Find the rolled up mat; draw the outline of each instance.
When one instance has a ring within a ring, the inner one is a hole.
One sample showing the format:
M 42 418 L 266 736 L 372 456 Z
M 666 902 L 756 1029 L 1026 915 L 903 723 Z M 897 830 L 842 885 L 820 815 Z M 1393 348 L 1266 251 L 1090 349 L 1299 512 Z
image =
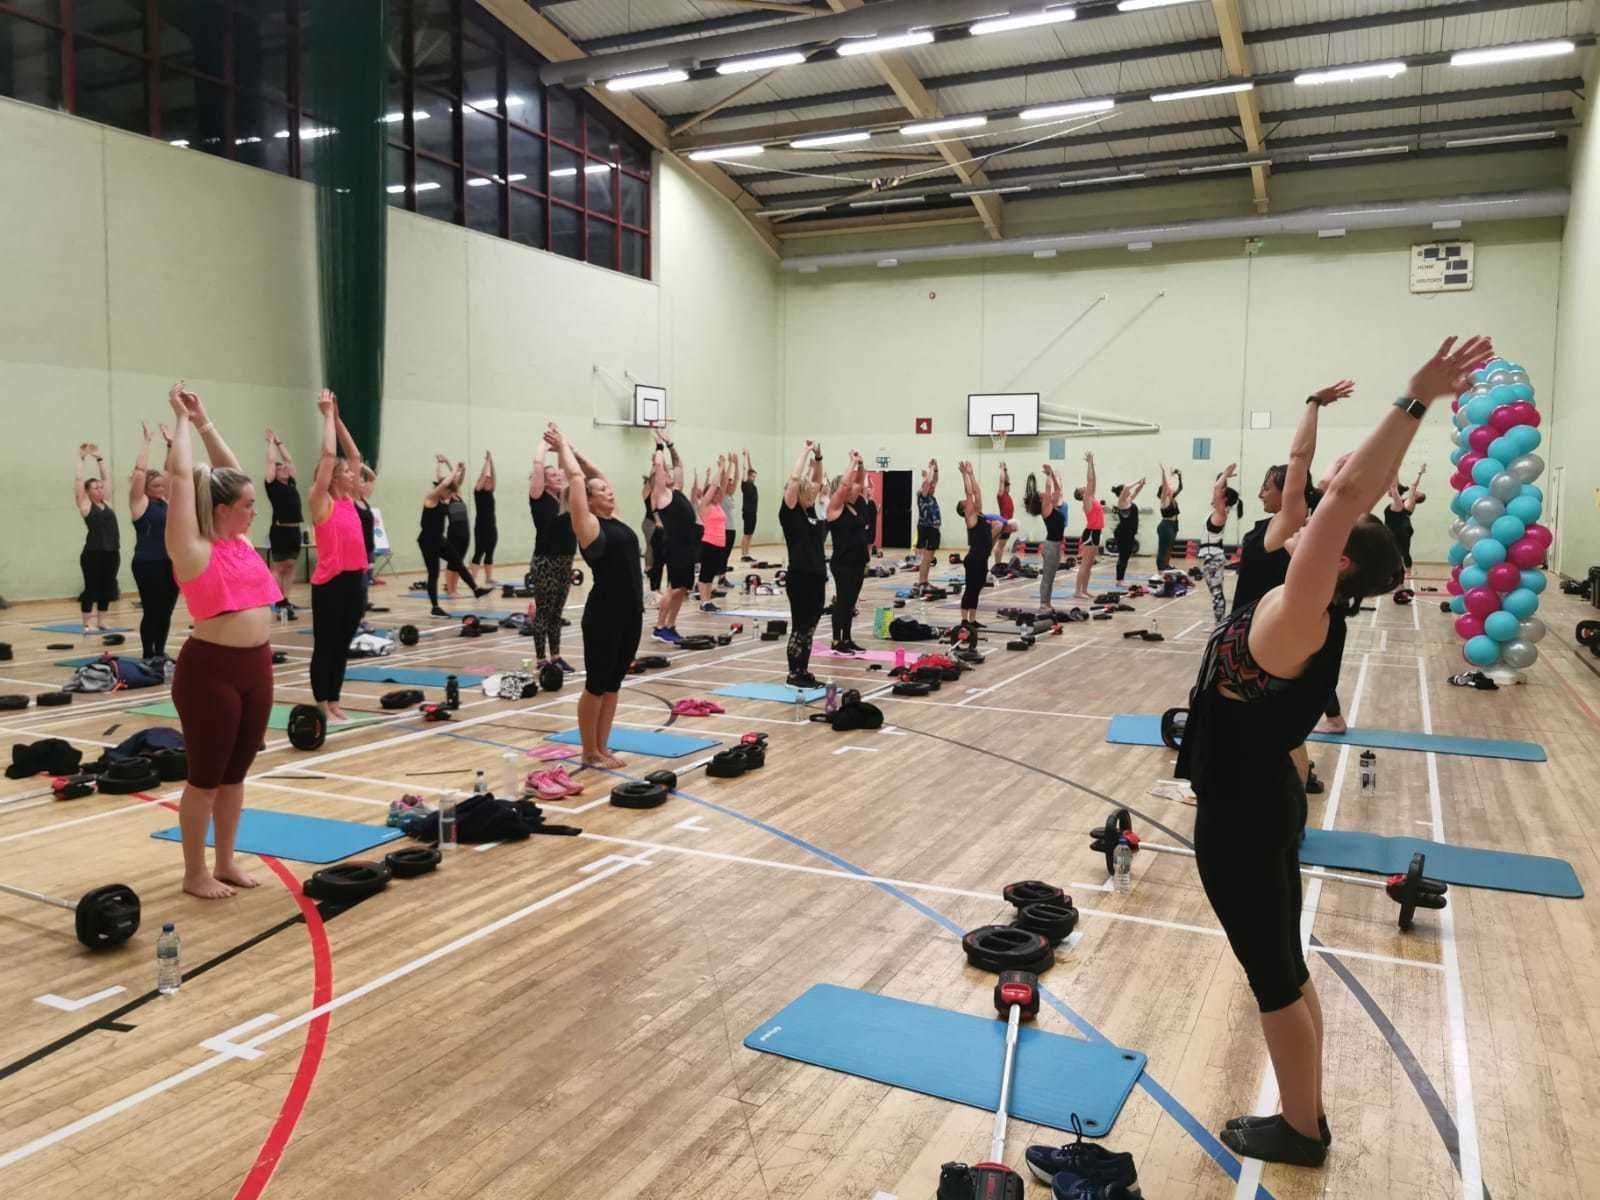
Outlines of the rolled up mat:
M 1307 740 L 1333 744 L 1346 744 L 1365 747 L 1544 763 L 1547 757 L 1543 748 L 1535 743 L 1353 727 L 1344 734 L 1312 732 Z M 1160 715 L 1120 714 L 1113 717 L 1106 738 L 1108 743 L 1161 747 Z
M 1581 898 L 1584 893 L 1573 866 L 1566 860 L 1447 844 L 1406 837 L 1389 837 L 1365 832 L 1308 829 L 1300 849 L 1300 861 L 1305 865 L 1369 872 L 1380 875 L 1405 874 L 1415 853 L 1425 854 L 1424 876 L 1455 885 L 1564 898 Z

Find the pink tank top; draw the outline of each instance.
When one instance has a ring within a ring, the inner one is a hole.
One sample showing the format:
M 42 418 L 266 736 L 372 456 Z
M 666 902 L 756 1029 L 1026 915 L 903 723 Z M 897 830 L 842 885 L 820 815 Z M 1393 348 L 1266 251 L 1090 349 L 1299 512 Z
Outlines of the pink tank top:
M 246 537 L 212 541 L 209 562 L 201 574 L 188 581 L 177 581 L 192 620 L 199 621 L 226 613 L 273 605 L 283 599 L 282 592 L 260 554 Z
M 1090 530 L 1103 529 L 1105 524 L 1105 513 L 1103 503 L 1096 499 L 1087 510 L 1085 528 Z
M 328 519 L 313 526 L 318 560 L 311 581 L 315 585 L 324 584 L 339 574 L 349 571 L 365 571 L 368 566 L 364 538 L 359 517 L 352 501 L 348 499 L 338 499 L 333 501 Z
M 702 539 L 704 543 L 721 547 L 725 541 L 726 515 L 719 503 L 703 509 L 699 515 L 704 529 Z

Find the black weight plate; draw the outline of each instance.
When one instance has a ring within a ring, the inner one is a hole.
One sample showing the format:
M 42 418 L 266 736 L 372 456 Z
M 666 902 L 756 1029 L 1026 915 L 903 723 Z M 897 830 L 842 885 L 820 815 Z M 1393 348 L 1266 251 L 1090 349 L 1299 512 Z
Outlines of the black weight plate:
M 72 704 L 72 694 L 64 691 L 40 693 L 36 698 L 36 704 L 40 707 L 51 707 L 68 705 Z
M 1163 743 L 1168 747 L 1174 749 L 1180 748 L 1188 713 L 1187 708 L 1169 708 L 1162 714 L 1160 728 Z
M 416 626 L 409 624 L 405 624 L 398 629 L 398 638 L 402 645 L 407 646 L 416 645 L 419 639 L 419 632 Z
M 29 704 L 29 698 L 23 695 L 9 694 L 0 696 L 0 711 L 26 709 Z
M 644 777 L 647 782 L 658 784 L 670 790 L 677 788 L 678 780 L 676 773 L 669 769 L 659 769 L 650 772 Z
M 392 872 L 387 864 L 367 861 L 355 861 L 317 870 L 301 887 L 306 896 L 319 900 L 353 901 L 363 899 L 387 887 Z
M 1584 620 L 1578 622 L 1575 631 L 1576 639 L 1580 645 L 1591 646 L 1600 641 L 1600 620 Z
M 1066 897 L 1062 888 L 1036 880 L 1025 880 L 1006 884 L 1002 893 L 1004 900 L 1018 909 L 1034 903 L 1061 903 Z
M 80 898 L 75 911 L 75 930 L 79 941 L 90 949 L 108 949 L 121 945 L 130 939 L 139 927 L 141 912 L 140 901 L 133 889 L 123 884 L 112 884 L 93 889 Z
M 718 752 L 707 766 L 707 776 L 715 778 L 734 778 L 740 776 L 749 768 L 744 756 L 737 747 Z
M 662 783 L 647 781 L 628 781 L 614 787 L 610 796 L 610 801 L 613 806 L 629 809 L 648 809 L 658 807 L 665 803 L 668 798 L 668 789 Z
M 963 948 L 970 965 L 997 973 L 1010 970 L 1041 971 L 1054 964 L 1054 950 L 1043 935 L 1011 926 L 990 925 L 976 928 L 963 937 Z
M 288 718 L 287 731 L 291 744 L 298 750 L 313 751 L 323 746 L 326 736 L 326 722 L 320 710 L 312 705 L 299 704 L 293 707 Z
M 932 687 L 930 683 L 917 681 L 903 681 L 893 685 L 892 694 L 900 696 L 915 697 L 921 697 L 930 694 Z
M 442 859 L 442 853 L 435 847 L 419 847 L 390 852 L 385 857 L 384 861 L 394 878 L 412 878 L 434 871 Z
M 1041 934 L 1054 946 L 1070 935 L 1075 928 L 1078 918 L 1077 910 L 1069 903 L 1040 902 L 1028 905 L 1019 910 L 1012 923 L 1015 927 Z

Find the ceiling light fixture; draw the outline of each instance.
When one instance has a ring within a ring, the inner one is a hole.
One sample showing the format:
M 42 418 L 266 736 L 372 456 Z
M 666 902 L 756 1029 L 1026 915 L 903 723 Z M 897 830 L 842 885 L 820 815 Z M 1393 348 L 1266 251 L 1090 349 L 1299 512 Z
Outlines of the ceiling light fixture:
M 1456 148 L 1496 144 L 1551 140 L 1561 135 L 1555 130 L 1540 131 L 1449 140 L 1444 143 L 1446 148 Z
M 577 172 L 577 167 L 565 167 L 561 168 L 552 168 L 549 172 L 550 178 L 563 178 L 576 176 Z
M 689 77 L 687 72 L 680 69 L 666 68 L 615 77 L 606 81 L 604 85 L 606 90 L 615 92 L 636 90 L 649 87 L 666 85 L 686 81 Z
M 1048 8 L 1029 13 L 1011 14 L 979 21 L 969 26 L 968 32 L 974 37 L 1060 23 L 1074 20 L 1077 15 L 1075 8 L 1067 6 Z
M 806 62 L 806 54 L 799 51 L 789 51 L 732 60 L 719 64 L 715 69 L 717 74 L 725 76 L 757 71 L 761 71 L 802 64 Z
M 765 147 L 758 144 L 693 151 L 689 156 L 692 161 L 714 161 L 758 156 L 764 152 Z
M 1247 81 L 1188 89 L 1151 95 L 1150 99 L 1154 102 L 1164 102 L 1191 99 L 1250 91 L 1254 89 L 1254 82 Z
M 1395 78 L 1407 71 L 1407 64 L 1398 60 L 1382 63 L 1354 66 L 1307 72 L 1296 76 L 1293 83 L 1302 86 L 1312 86 L 1377 78 Z
M 1576 49 L 1575 43 L 1567 40 L 1548 41 L 1461 51 L 1452 54 L 1450 61 L 1451 66 L 1466 66 L 1495 64 L 1558 56 L 1573 53 Z
M 955 130 L 987 126 L 988 116 L 979 115 L 944 119 L 909 124 L 900 128 L 899 133 L 904 136 L 917 136 Z
M 1177 172 L 1181 175 L 1190 175 L 1222 172 L 1241 169 L 1270 166 L 1272 160 L 1267 159 L 1209 164 L 1199 166 L 1182 168 Z
M 1027 192 L 1031 190 L 1029 185 L 1015 185 L 959 191 L 949 193 L 951 199 L 962 199 L 988 195 L 1000 195 Z
M 1130 12 L 1175 6 L 1195 2 L 1195 0 L 1122 0 L 1116 5 L 1119 12 Z
M 419 193 L 427 191 L 438 190 L 443 186 L 439 183 L 430 181 L 428 182 L 421 182 L 414 185 L 414 191 Z
M 858 143 L 868 141 L 873 135 L 869 132 L 850 132 L 794 140 L 788 143 L 789 148 L 802 149 L 822 148 L 829 146 Z
M 584 170 L 585 174 L 593 175 L 606 174 L 610 172 L 613 168 L 611 164 L 595 163 L 585 165 Z
M 1074 187 L 1121 182 L 1146 178 L 1146 174 L 1141 171 L 1132 173 L 1118 174 L 1062 181 L 1057 182 L 1057 187 Z
M 933 32 L 925 30 L 918 30 L 900 34 L 846 41 L 837 48 L 837 54 L 842 57 L 848 57 L 885 52 L 905 48 L 930 44 L 934 41 Z
M 480 187 L 489 186 L 491 182 L 490 178 L 474 177 L 469 179 L 465 182 L 467 187 Z
M 1309 161 L 1324 161 L 1357 158 L 1410 152 L 1409 145 L 1400 144 L 1348 150 L 1313 153 L 1308 156 Z
M 1115 107 L 1115 101 L 1111 99 L 1096 99 L 1052 105 L 1027 109 L 1018 114 L 1018 119 L 1026 122 L 1045 120 L 1053 118 L 1110 111 Z
M 800 215 L 826 211 L 827 205 L 784 208 L 762 210 L 753 215 L 765 218 Z
M 850 203 L 851 208 L 865 208 L 918 203 L 922 202 L 927 198 L 922 195 L 882 199 L 855 201 Z

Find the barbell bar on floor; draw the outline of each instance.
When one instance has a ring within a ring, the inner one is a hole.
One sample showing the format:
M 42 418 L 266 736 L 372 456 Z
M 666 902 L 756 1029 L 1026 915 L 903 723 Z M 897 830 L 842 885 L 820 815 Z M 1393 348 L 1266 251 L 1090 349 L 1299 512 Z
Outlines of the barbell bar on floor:
M 87 892 L 76 903 L 0 882 L 0 892 L 64 909 L 75 914 L 75 929 L 79 942 L 91 949 L 107 949 L 122 945 L 139 929 L 142 905 L 131 887 L 120 883 L 100 886 Z

